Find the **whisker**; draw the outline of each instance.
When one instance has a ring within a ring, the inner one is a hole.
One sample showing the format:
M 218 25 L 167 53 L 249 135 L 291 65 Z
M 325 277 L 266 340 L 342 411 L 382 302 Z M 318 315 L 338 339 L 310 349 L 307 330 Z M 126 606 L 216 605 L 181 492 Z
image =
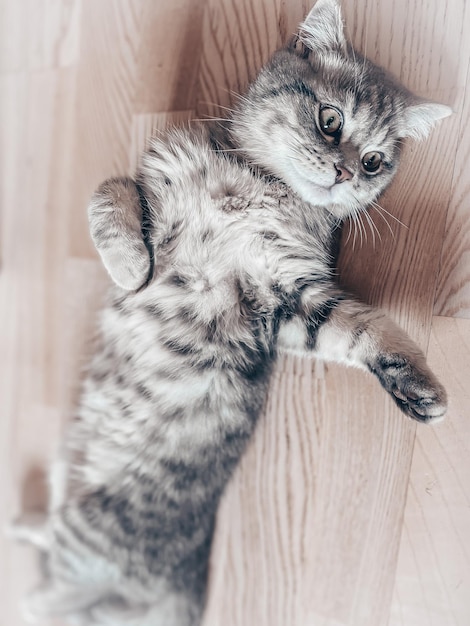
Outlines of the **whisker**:
M 363 80 L 365 75 L 367 59 L 367 54 L 368 34 L 368 30 L 369 22 L 367 18 L 368 14 L 368 0 L 366 2 L 365 35 L 364 40 L 365 38 L 364 46 L 363 61 L 358 90 L 362 87 Z
M 364 223 L 363 222 L 363 212 L 358 212 L 358 220 L 360 225 L 361 233 L 361 248 L 367 240 L 367 235 Z
M 237 92 L 231 89 L 222 88 L 222 92 L 223 91 L 227 93 L 232 97 L 236 98 L 237 100 L 244 101 L 248 103 L 250 103 L 250 102 L 249 98 L 245 95 Z
M 355 249 L 357 234 L 357 222 L 356 218 L 357 218 L 356 214 L 353 214 L 352 216 L 354 228 L 354 233 L 353 242 L 352 246 L 354 251 Z
M 375 233 L 372 227 L 370 222 L 370 218 L 365 210 L 361 214 L 363 221 L 366 234 L 366 238 L 365 239 L 367 244 L 367 236 L 368 232 L 367 230 L 367 226 L 368 224 L 372 237 L 373 246 L 375 249 Z
M 380 217 L 385 223 L 388 229 L 391 234 L 392 237 L 395 241 L 395 234 L 388 221 L 384 215 L 382 213 L 376 206 L 372 205 L 372 208 L 375 209 Z
M 357 80 L 358 82 L 358 76 L 356 71 L 354 73 L 354 82 L 353 95 L 356 96 L 358 91 L 358 85 Z M 354 63 L 354 67 L 356 70 L 357 65 L 357 59 L 355 50 L 353 45 L 351 44 L 350 48 L 352 53 Z M 352 41 L 352 37 L 351 36 L 350 41 Z
M 216 107 L 227 111 L 231 113 L 235 113 L 235 109 L 213 102 L 207 101 L 201 101 L 201 104 L 203 104 Z
M 373 243 L 373 247 L 375 248 L 376 244 L 376 234 L 377 234 L 380 241 L 381 241 L 381 237 L 380 232 L 374 222 L 372 218 L 366 210 L 364 214 L 366 220 L 369 225 L 371 231 Z
M 360 225 L 359 223 L 357 214 L 355 214 L 354 217 L 355 224 L 357 229 L 359 244 L 359 248 L 361 245 L 362 237 L 362 233 L 360 229 Z M 353 243 L 355 247 L 355 240 Z
M 227 118 L 216 118 L 218 117 L 206 116 L 208 117 L 200 118 L 193 118 L 192 117 L 191 122 L 208 122 L 217 121 L 226 122 L 227 120 Z
M 371 224 L 372 224 L 374 229 L 377 234 L 379 241 L 382 242 L 382 238 L 381 233 L 376 224 L 372 216 L 368 213 L 370 220 Z
M 352 222 L 351 218 L 349 219 L 348 220 L 348 235 L 345 243 L 347 244 L 348 243 L 351 236 L 352 228 Z
M 409 229 L 409 226 L 404 223 L 399 219 L 387 210 L 382 206 L 373 200 L 371 204 L 379 210 L 382 211 L 406 229 Z

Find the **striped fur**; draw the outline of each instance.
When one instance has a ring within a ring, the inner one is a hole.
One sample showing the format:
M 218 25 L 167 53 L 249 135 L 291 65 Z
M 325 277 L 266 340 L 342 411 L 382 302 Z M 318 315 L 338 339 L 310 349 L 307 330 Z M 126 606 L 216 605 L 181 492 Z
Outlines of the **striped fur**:
M 398 165 L 401 137 L 427 133 L 433 122 L 447 113 L 443 106 L 420 103 L 380 70 L 354 53 L 344 40 L 338 4 L 333 0 L 319 0 L 289 47 L 275 54 L 226 123 L 171 131 L 151 141 L 135 179 L 108 180 L 96 191 L 89 209 L 91 235 L 115 285 L 101 316 L 99 344 L 84 382 L 82 395 L 61 454 L 51 474 L 51 505 L 47 518 L 16 525 L 16 536 L 31 541 L 47 554 L 48 582 L 28 598 L 26 613 L 32 620 L 60 615 L 79 625 L 197 626 L 203 610 L 211 541 L 219 498 L 253 431 L 264 403 L 273 361 L 280 352 L 308 354 L 370 370 L 407 415 L 424 422 L 442 417 L 446 407 L 445 391 L 430 372 L 418 347 L 381 313 L 354 300 L 335 286 L 333 265 L 336 230 L 343 218 L 365 210 L 390 182 Z M 383 159 L 377 171 L 367 172 L 361 162 L 365 154 L 378 152 Z M 340 130 L 332 134 L 325 133 L 337 110 L 342 118 Z

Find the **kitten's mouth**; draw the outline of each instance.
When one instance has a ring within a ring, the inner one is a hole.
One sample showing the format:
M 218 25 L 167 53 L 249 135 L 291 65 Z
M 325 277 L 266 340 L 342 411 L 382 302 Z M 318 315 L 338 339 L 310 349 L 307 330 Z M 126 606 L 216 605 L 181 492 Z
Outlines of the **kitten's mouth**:
M 317 196 L 319 200 L 322 199 L 331 199 L 332 191 L 332 187 L 323 186 L 318 184 L 311 181 L 306 182 L 312 190 L 313 193 Z
M 345 191 L 347 195 L 349 187 L 346 181 L 340 185 L 335 184 L 335 181 L 331 179 L 322 183 L 312 179 L 294 165 L 293 170 L 293 175 L 291 181 L 291 185 L 304 200 L 311 204 L 320 208 L 324 208 L 332 212 L 338 217 L 343 218 L 349 212 L 345 205 Z
M 332 192 L 334 187 L 334 183 L 331 185 L 319 183 L 306 176 L 295 168 L 296 169 L 295 176 L 297 180 L 297 186 L 302 196 L 311 203 L 319 203 L 323 205 L 328 205 L 333 201 Z
M 331 197 L 331 192 L 335 185 L 335 178 L 325 175 L 324 181 L 320 182 L 318 180 L 314 180 L 303 171 L 294 163 L 291 164 L 294 171 L 294 176 L 299 179 L 299 182 L 304 186 L 308 186 L 313 192 L 326 199 Z

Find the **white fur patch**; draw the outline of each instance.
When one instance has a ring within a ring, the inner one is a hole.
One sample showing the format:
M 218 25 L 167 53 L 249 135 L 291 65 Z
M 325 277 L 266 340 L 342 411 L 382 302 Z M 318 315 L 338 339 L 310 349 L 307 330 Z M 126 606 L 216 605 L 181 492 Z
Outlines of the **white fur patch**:
M 301 355 L 305 355 L 305 347 L 307 340 L 307 334 L 305 325 L 299 317 L 294 317 L 287 321 L 280 326 L 278 338 L 278 347 L 279 351 L 284 352 L 293 353 Z

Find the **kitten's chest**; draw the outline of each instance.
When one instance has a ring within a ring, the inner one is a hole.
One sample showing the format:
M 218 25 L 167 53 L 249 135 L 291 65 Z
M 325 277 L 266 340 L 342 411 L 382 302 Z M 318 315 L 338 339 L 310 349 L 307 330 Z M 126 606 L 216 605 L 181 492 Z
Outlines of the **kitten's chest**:
M 207 178 L 203 184 L 194 185 L 188 181 L 184 194 L 179 194 L 163 203 L 165 207 L 166 229 L 156 250 L 157 274 L 161 283 L 172 283 L 183 288 L 178 290 L 194 306 L 204 307 L 208 310 L 235 307 L 240 298 L 240 291 L 255 295 L 255 300 L 270 308 L 276 306 L 276 294 L 280 292 L 293 293 L 303 281 L 328 273 L 330 260 L 327 254 L 329 233 L 328 227 L 321 227 L 321 220 L 314 228 L 305 215 L 313 208 L 307 207 L 282 184 L 255 177 L 248 170 L 224 172 L 215 179 Z

